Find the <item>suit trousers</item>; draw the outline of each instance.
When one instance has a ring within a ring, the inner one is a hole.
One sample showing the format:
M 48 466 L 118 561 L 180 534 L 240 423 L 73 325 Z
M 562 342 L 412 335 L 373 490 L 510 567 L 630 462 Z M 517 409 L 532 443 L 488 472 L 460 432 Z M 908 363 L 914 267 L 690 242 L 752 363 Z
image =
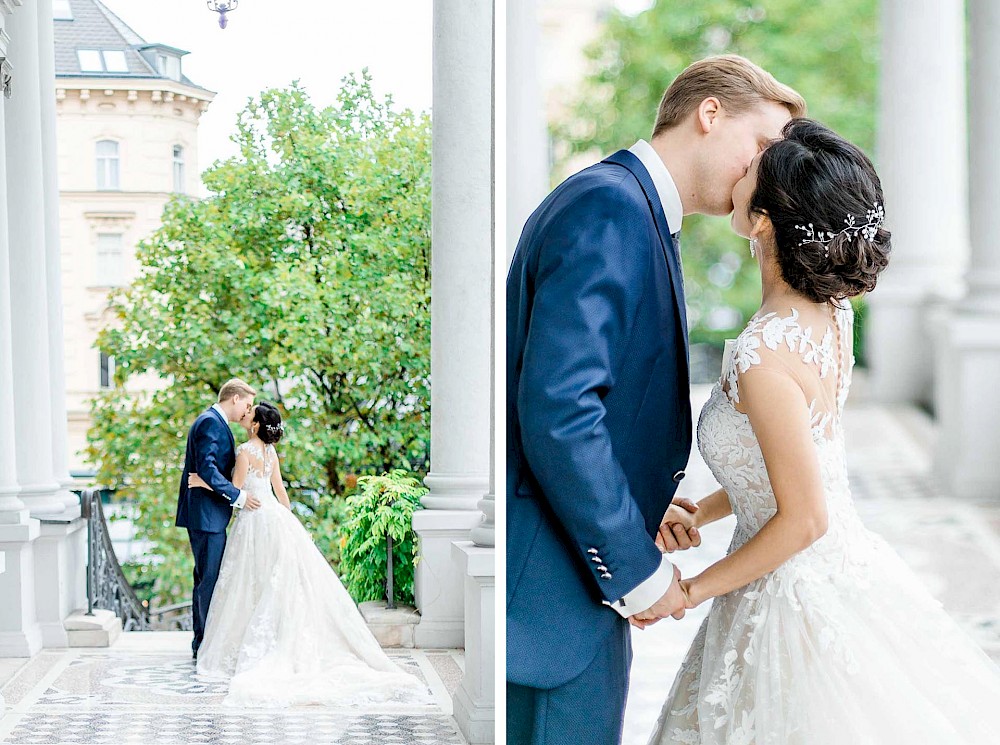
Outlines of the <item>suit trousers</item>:
M 552 689 L 538 689 L 507 682 L 507 745 L 615 745 L 621 742 L 625 706 L 632 655 L 629 623 L 622 619 L 593 660 L 581 674 L 569 682 Z
M 192 644 L 192 650 L 196 653 L 202 641 L 209 608 L 221 566 L 227 538 L 226 532 L 210 532 L 188 529 L 189 538 L 194 558 L 194 586 L 192 602 L 194 638 Z

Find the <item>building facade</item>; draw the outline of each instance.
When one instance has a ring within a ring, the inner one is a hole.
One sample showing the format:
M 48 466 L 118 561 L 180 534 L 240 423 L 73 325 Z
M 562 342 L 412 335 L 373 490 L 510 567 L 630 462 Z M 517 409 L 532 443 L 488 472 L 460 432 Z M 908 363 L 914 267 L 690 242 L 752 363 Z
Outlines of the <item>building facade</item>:
M 183 50 L 146 42 L 98 0 L 57 0 L 54 5 L 54 29 L 60 230 L 69 460 L 70 473 L 84 474 L 92 470 L 83 452 L 90 423 L 90 399 L 112 384 L 114 361 L 94 347 L 99 331 L 107 325 L 108 294 L 115 288 L 128 285 L 138 273 L 135 246 L 159 227 L 163 207 L 173 194 L 198 194 L 200 183 L 197 143 L 198 123 L 215 94 L 195 84 L 183 74 Z M 158 380 L 148 376 L 129 381 L 129 387 L 135 391 L 155 389 Z

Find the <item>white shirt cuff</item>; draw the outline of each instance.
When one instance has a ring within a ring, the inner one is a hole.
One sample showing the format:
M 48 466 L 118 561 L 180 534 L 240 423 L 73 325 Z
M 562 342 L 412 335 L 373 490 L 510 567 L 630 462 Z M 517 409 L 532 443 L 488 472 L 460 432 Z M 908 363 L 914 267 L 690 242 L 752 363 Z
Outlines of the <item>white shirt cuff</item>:
M 674 567 L 664 553 L 661 558 L 661 564 L 652 575 L 627 594 L 618 602 L 611 604 L 614 609 L 622 616 L 626 618 L 637 613 L 647 610 L 659 600 L 670 587 L 674 579 Z
M 241 490 L 237 499 L 233 504 L 234 509 L 242 509 L 246 501 L 247 493 L 243 490 Z

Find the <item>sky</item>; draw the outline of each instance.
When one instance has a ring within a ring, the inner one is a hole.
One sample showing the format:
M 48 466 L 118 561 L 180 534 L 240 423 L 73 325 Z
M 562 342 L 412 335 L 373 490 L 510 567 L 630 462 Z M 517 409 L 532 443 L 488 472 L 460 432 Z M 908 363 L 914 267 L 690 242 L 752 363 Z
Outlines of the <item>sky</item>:
M 148 41 L 162 43 L 191 52 L 183 58 L 183 73 L 195 83 L 218 93 L 199 125 L 199 169 L 205 170 L 215 159 L 229 157 L 237 150 L 228 138 L 235 129 L 236 116 L 250 97 L 269 87 L 284 86 L 299 78 L 312 99 L 321 106 L 334 102 L 344 75 L 369 67 L 377 94 L 392 94 L 396 107 L 427 111 L 431 108 L 432 50 L 432 0 L 242 0 L 237 9 L 229 13 L 228 28 L 219 29 L 217 13 L 207 11 L 205 0 L 103 0 L 104 4 Z

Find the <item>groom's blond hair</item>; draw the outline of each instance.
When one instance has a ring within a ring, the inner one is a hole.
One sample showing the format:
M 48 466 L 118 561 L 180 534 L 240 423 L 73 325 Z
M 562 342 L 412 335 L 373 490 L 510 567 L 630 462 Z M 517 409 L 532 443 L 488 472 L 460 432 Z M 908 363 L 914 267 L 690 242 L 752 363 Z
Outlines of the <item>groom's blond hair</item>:
M 220 390 L 218 396 L 218 402 L 221 403 L 235 396 L 248 397 L 254 397 L 258 394 L 251 386 L 242 380 L 237 378 L 233 378 L 224 383 Z
M 678 124 L 709 97 L 716 97 L 728 113 L 737 116 L 766 101 L 771 101 L 785 106 L 793 118 L 805 116 L 806 104 L 802 96 L 790 87 L 778 81 L 769 73 L 744 57 L 737 55 L 717 55 L 700 60 L 690 65 L 673 81 L 662 97 L 652 135 L 654 137 Z

